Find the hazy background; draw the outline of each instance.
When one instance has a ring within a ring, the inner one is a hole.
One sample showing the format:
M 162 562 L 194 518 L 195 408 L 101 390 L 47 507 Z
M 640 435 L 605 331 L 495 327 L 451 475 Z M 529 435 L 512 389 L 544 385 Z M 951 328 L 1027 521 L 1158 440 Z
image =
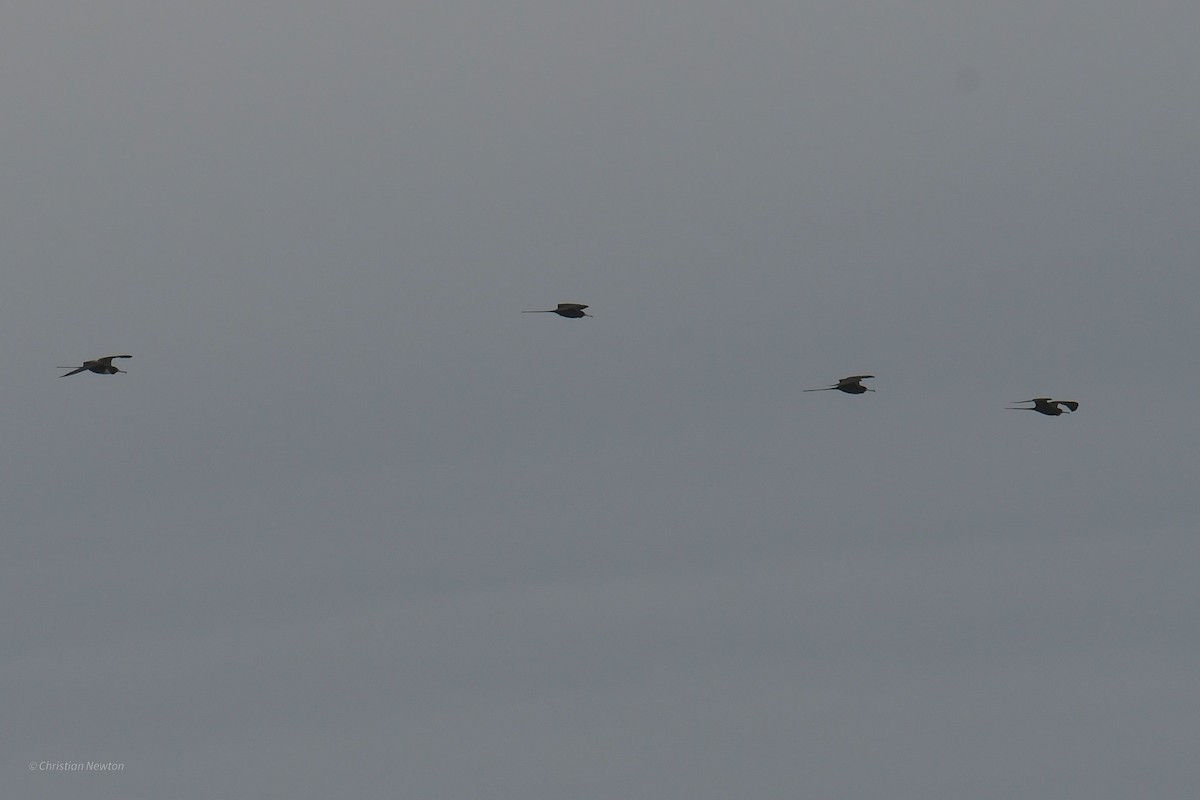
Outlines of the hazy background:
M 1193 2 L 771 1 L 213 2 L 19 0 L 0 16 L 0 333 L 4 391 L 0 483 L 4 796 L 28 798 L 869 798 L 950 800 L 1188 798 L 1200 783 L 1198 378 L 1200 5 Z M 60 378 L 55 366 L 126 352 L 128 375 Z M 1010 414 L 1003 406 L 1042 394 L 1081 401 L 1077 415 Z M 119 774 L 28 771 L 42 760 L 123 762 Z M 856 373 L 875 373 L 876 394 L 799 393 Z M 563 301 L 590 303 L 594 320 L 520 314 Z

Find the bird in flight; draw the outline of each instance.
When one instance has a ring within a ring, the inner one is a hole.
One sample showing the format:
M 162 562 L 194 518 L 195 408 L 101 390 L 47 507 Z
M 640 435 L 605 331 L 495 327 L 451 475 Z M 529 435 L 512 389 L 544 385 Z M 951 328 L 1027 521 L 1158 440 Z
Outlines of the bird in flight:
M 1034 404 L 1032 408 L 1024 408 L 1008 407 L 1008 410 L 1025 410 L 1036 411 L 1045 415 L 1056 416 L 1076 411 L 1079 406 L 1078 402 L 1066 400 L 1054 400 L 1050 398 L 1035 398 L 1028 401 L 1015 401 L 1020 403 L 1030 402 Z
M 862 394 L 869 391 L 873 392 L 877 390 L 867 388 L 861 384 L 862 380 L 876 377 L 872 375 L 858 375 L 843 378 L 839 380 L 837 384 L 825 388 L 802 390 L 806 392 L 830 390 L 835 389 L 846 393 L 855 394 Z
M 559 303 L 556 309 L 548 310 L 524 311 L 521 313 L 554 313 L 567 318 L 571 318 L 592 317 L 592 315 L 585 313 L 584 309 L 588 308 L 588 305 L 575 303 Z
M 60 377 L 65 377 L 76 374 L 83 371 L 90 371 L 99 374 L 107 374 L 126 373 L 126 371 L 119 368 L 112 364 L 113 359 L 122 358 L 131 358 L 131 355 L 118 355 L 108 356 L 84 362 L 82 366 L 74 369 Z M 72 369 L 69 367 L 57 367 L 60 369 Z

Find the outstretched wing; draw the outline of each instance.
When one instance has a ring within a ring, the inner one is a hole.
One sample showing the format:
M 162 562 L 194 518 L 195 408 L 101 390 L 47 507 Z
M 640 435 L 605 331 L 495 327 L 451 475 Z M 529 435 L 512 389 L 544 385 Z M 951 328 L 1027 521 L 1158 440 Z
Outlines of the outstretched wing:
M 1075 401 L 1057 401 L 1059 406 L 1064 406 L 1069 409 L 1070 412 L 1073 412 L 1077 410 L 1079 406 L 1079 403 Z
M 87 369 L 86 367 L 79 367 L 70 372 L 63 375 L 59 377 L 65 377 L 76 374 L 83 371 Z
M 116 358 L 131 358 L 131 355 L 115 355 L 103 357 L 96 360 L 97 362 L 107 366 L 111 366 L 112 360 Z
M 841 379 L 840 383 L 841 382 L 858 382 L 865 379 L 871 379 L 876 377 L 873 375 L 858 375 L 856 376 L 851 376 Z

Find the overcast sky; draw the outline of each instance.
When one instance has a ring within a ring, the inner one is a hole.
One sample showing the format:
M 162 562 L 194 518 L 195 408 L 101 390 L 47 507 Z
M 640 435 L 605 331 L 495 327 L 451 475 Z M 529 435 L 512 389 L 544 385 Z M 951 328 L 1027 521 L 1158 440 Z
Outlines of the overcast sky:
M 21 0 L 7 4 L 0 27 L 0 328 L 5 391 L 0 455 L 3 795 L 24 798 L 398 797 L 443 800 L 825 798 L 952 800 L 1188 798 L 1200 784 L 1198 363 L 1200 5 L 1193 2 L 913 0 L 615 0 L 282 1 Z M 1079 400 L 1079 412 L 1058 419 L 1004 408 L 1037 395 Z M 121 352 L 128 375 L 63 374 L 54 367 Z M 594 320 L 520 314 L 564 301 L 589 303 Z M 42 762 L 123 763 L 117 774 L 30 770 Z M 864 372 L 877 393 L 800 392 Z

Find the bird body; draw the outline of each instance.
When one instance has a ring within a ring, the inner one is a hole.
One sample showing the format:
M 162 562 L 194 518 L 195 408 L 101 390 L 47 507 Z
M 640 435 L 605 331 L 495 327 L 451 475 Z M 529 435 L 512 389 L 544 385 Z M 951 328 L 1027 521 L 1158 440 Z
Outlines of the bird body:
M 1026 410 L 1035 411 L 1044 415 L 1057 416 L 1075 411 L 1079 408 L 1079 403 L 1074 401 L 1060 400 L 1054 400 L 1050 398 L 1034 398 L 1028 401 L 1015 401 L 1018 402 L 1030 402 L 1034 404 L 1032 408 L 1023 408 L 1009 407 L 1008 410 Z
M 86 361 L 79 367 L 60 377 L 65 377 L 76 374 L 83 371 L 90 371 L 99 374 L 109 374 L 126 373 L 126 371 L 119 368 L 112 364 L 113 359 L 122 358 L 132 358 L 127 354 L 123 355 L 113 355 Z M 58 367 L 61 369 L 72 369 L 69 367 Z
M 567 318 L 573 318 L 592 317 L 592 315 L 585 313 L 585 309 L 589 307 L 588 305 L 575 303 L 559 303 L 557 309 L 547 310 L 525 311 L 521 313 L 554 313 Z
M 803 390 L 806 392 L 832 390 L 837 390 L 851 394 L 862 394 L 866 392 L 873 392 L 877 390 L 867 388 L 860 383 L 863 380 L 876 377 L 872 375 L 858 375 L 856 376 L 851 376 L 840 379 L 837 384 L 827 387 Z

